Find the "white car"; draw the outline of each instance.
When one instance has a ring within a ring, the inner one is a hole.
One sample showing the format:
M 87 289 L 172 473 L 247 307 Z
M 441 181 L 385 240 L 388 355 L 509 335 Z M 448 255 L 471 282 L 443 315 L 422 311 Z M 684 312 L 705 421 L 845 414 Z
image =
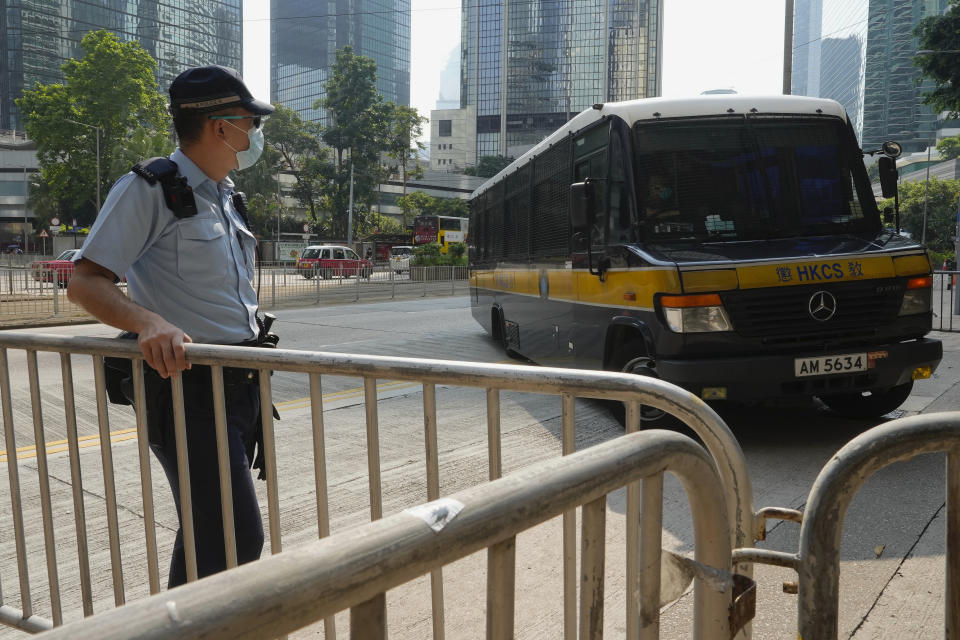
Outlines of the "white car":
M 409 271 L 410 261 L 413 255 L 413 246 L 393 246 L 390 250 L 390 268 L 396 273 L 401 273 L 405 271 Z

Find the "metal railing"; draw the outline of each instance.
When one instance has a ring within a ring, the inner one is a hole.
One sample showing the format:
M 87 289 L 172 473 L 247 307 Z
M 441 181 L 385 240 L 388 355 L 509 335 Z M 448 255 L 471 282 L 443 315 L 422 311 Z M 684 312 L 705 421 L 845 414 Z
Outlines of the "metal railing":
M 844 521 L 847 509 L 860 488 L 874 473 L 895 462 L 902 462 L 923 454 L 941 452 L 946 454 L 946 539 L 945 632 L 945 640 L 960 640 L 960 608 L 957 604 L 960 593 L 960 412 L 943 412 L 897 419 L 873 428 L 852 440 L 839 450 L 823 468 L 812 486 L 801 521 L 799 552 L 795 554 L 761 549 L 738 549 L 734 551 L 734 561 L 762 563 L 792 568 L 799 574 L 798 637 L 834 640 L 838 637 L 840 557 Z
M 933 329 L 951 332 L 960 330 L 960 314 L 955 313 L 960 303 L 958 296 L 957 285 L 960 280 L 960 271 L 934 271 L 934 280 L 933 298 L 932 303 L 934 316 Z
M 579 638 L 602 638 L 604 625 L 606 499 L 609 492 L 636 481 L 659 483 L 667 470 L 681 478 L 689 499 L 696 540 L 694 562 L 715 572 L 711 581 L 699 576 L 695 580 L 692 639 L 730 638 L 730 610 L 735 586 L 730 571 L 730 542 L 724 496 L 713 462 L 702 448 L 685 436 L 663 431 L 629 434 L 560 459 L 546 460 L 503 478 L 397 514 L 340 535 L 226 572 L 46 634 L 50 639 L 105 640 L 129 638 L 131 628 L 141 637 L 262 639 L 288 633 L 350 607 L 351 637 L 366 640 L 386 639 L 385 592 L 480 550 L 487 549 L 486 637 L 506 640 L 514 637 L 514 610 L 516 535 L 582 505 L 579 623 Z M 640 593 L 640 598 L 659 599 L 659 583 L 652 594 Z M 641 539 L 642 546 L 660 542 Z
M 448 266 L 412 267 L 400 275 L 386 266 L 374 267 L 357 275 L 356 270 L 338 269 L 298 271 L 293 265 L 263 265 L 255 279 L 262 307 L 267 310 L 281 307 L 322 303 L 465 294 L 469 291 L 467 267 Z M 28 268 L 0 268 L 0 322 L 12 323 L 61 318 L 89 317 L 85 310 L 66 299 L 65 284 L 69 277 L 52 270 L 36 270 Z
M 20 608 L 6 590 L 0 590 L 0 622 L 34 631 L 60 625 L 64 619 L 57 556 L 68 548 L 78 556 L 78 569 L 68 581 L 81 587 L 68 593 L 70 603 L 87 616 L 93 614 L 91 575 L 111 575 L 114 604 L 124 604 L 127 594 L 120 543 L 133 543 L 146 568 L 149 594 L 157 594 L 160 586 L 152 481 L 144 413 L 135 413 L 142 531 L 139 537 L 118 522 L 117 487 L 108 407 L 103 382 L 103 358 L 107 356 L 132 358 L 136 397 L 143 399 L 142 363 L 136 344 L 121 340 L 10 333 L 0 334 L 0 399 L 2 403 L 12 517 L 12 524 L 0 523 L 5 539 L 15 539 Z M 489 481 L 502 476 L 501 392 L 513 391 L 560 396 L 562 411 L 562 455 L 572 454 L 576 448 L 575 398 L 602 398 L 626 401 L 628 433 L 639 429 L 640 405 L 651 405 L 676 415 L 698 434 L 713 458 L 726 500 L 731 548 L 750 546 L 769 513 L 753 514 L 751 483 L 739 444 L 716 413 L 693 394 L 659 380 L 626 374 L 528 367 L 190 344 L 186 347 L 190 363 L 211 365 L 218 419 L 217 437 L 221 474 L 226 472 L 227 457 L 223 409 L 222 367 L 252 368 L 260 371 L 262 407 L 272 402 L 271 372 L 294 372 L 308 375 L 317 534 L 321 539 L 330 533 L 322 376 L 355 376 L 363 379 L 368 489 L 370 520 L 379 520 L 384 514 L 380 457 L 377 382 L 383 379 L 422 384 L 426 490 L 428 500 L 440 498 L 438 452 L 437 385 L 473 388 L 483 390 Z M 659 566 L 661 530 L 662 481 L 628 483 L 626 501 L 627 593 L 643 593 L 643 597 L 626 599 L 627 638 L 655 638 L 659 630 L 658 571 L 640 569 Z M 90 555 L 78 448 L 77 411 L 73 380 L 73 355 L 93 356 L 95 411 L 101 453 L 102 479 L 110 557 Z M 36 372 L 38 353 L 59 355 L 72 500 L 51 499 L 40 385 Z M 25 350 L 28 369 L 38 484 L 30 500 L 23 500 L 17 466 L 11 459 L 19 445 L 14 428 L 8 350 Z M 274 555 L 281 552 L 281 510 L 274 425 L 271 412 L 263 411 L 270 549 Z M 575 515 L 569 510 L 563 516 L 564 637 L 576 637 Z M 26 532 L 24 511 L 39 509 L 42 522 L 48 595 L 43 617 L 36 612 L 26 544 L 38 545 L 38 532 Z M 442 578 L 439 568 L 432 574 L 434 638 L 444 638 Z M 66 530 L 55 526 L 54 507 L 60 520 L 72 501 L 75 546 L 54 539 Z M 188 574 L 196 576 L 196 558 L 191 543 L 190 522 L 183 522 Z M 183 411 L 174 411 L 178 446 L 185 445 Z M 225 522 L 225 549 L 235 548 L 233 523 Z M 174 407 L 182 406 L 182 382 L 173 381 Z M 221 483 L 223 504 L 230 504 L 229 483 Z M 183 513 L 192 513 L 189 493 L 183 497 Z M 332 618 L 327 620 L 327 637 L 336 637 Z M 135 481 L 128 477 L 121 486 L 129 492 Z M 134 593 L 145 592 L 146 585 L 133 585 Z M 228 566 L 236 566 L 235 555 L 228 553 Z M 641 501 L 644 507 L 642 547 L 641 543 Z

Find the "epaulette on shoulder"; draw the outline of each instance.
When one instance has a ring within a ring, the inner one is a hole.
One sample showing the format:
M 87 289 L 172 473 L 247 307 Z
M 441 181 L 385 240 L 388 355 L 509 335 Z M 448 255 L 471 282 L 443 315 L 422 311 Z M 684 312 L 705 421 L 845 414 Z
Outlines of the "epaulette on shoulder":
M 166 157 L 154 157 L 139 162 L 133 166 L 132 171 L 141 177 L 147 180 L 150 185 L 154 185 L 159 181 L 172 174 L 176 174 L 178 168 L 175 162 Z
M 154 157 L 137 163 L 132 169 L 134 173 L 143 178 L 152 186 L 159 181 L 162 185 L 165 201 L 168 207 L 178 219 L 190 217 L 197 214 L 197 209 L 192 189 L 188 184 L 186 178 L 179 175 L 177 164 L 168 158 L 164 157 Z

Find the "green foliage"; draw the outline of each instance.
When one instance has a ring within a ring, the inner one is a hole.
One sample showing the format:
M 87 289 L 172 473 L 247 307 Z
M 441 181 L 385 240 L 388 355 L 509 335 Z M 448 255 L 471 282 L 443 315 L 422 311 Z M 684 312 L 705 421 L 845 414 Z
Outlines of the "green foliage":
M 354 218 L 354 230 L 359 234 L 369 231 L 373 217 L 371 207 L 376 197 L 376 186 L 386 178 L 386 170 L 380 165 L 380 154 L 386 150 L 385 142 L 389 137 L 392 109 L 382 101 L 376 90 L 376 62 L 371 58 L 354 54 L 351 47 L 347 46 L 337 51 L 330 79 L 324 84 L 326 96 L 314 103 L 314 108 L 325 108 L 332 123 L 322 132 L 322 140 L 336 152 L 332 175 L 328 176 L 320 200 L 322 206 L 329 214 L 328 225 L 330 234 L 344 238 L 347 232 L 351 182 L 353 186 Z
M 422 126 L 428 120 L 421 116 L 415 108 L 387 102 L 387 115 L 389 119 L 388 136 L 385 142 L 385 151 L 387 156 L 396 163 L 402 173 L 403 187 L 403 194 L 406 194 L 406 183 L 408 175 L 408 168 L 411 164 L 422 172 L 416 161 L 417 152 L 424 149 L 424 145 L 418 139 L 422 134 Z
M 437 243 L 414 246 L 414 256 L 411 263 L 414 266 L 467 266 L 466 246 L 462 243 L 450 243 L 446 254 L 441 253 L 441 246 Z
M 939 180 L 932 177 L 929 182 L 929 190 L 926 194 L 927 208 L 926 237 L 926 248 L 943 253 L 952 252 L 955 232 L 958 197 L 960 193 L 960 180 Z M 914 240 L 920 242 L 924 236 L 923 227 L 923 218 L 925 191 L 925 181 L 918 182 L 902 182 L 899 187 L 901 227 L 909 232 Z M 887 206 L 893 207 L 893 199 L 879 202 L 881 210 Z
M 137 42 L 122 42 L 111 32 L 100 30 L 88 33 L 80 42 L 84 54 L 81 60 L 70 59 L 62 66 L 65 80 L 63 84 L 39 85 L 25 91 L 17 103 L 24 118 L 27 135 L 37 143 L 41 185 L 31 191 L 31 202 L 42 223 L 56 213 L 73 214 L 84 227 L 91 224 L 95 215 L 97 171 L 97 131 L 90 127 L 99 127 L 101 179 L 101 197 L 105 198 L 110 186 L 137 161 L 146 157 L 168 154 L 174 146 L 168 135 L 169 117 L 165 110 L 166 98 L 159 92 L 154 74 L 157 63 Z
M 448 243 L 448 253 L 453 259 L 458 261 L 457 264 L 465 256 L 467 248 L 465 243 L 459 242 L 454 243 Z
M 468 217 L 469 211 L 467 201 L 459 198 L 438 198 L 420 191 L 416 191 L 397 199 L 397 204 L 404 213 L 404 220 L 411 219 L 419 215 L 440 215 L 458 217 Z
M 937 143 L 936 148 L 939 153 L 942 160 L 951 160 L 960 157 L 960 136 L 954 136 L 952 137 L 944 138 Z
M 463 172 L 467 175 L 482 177 L 492 177 L 498 173 L 512 162 L 514 158 L 508 158 L 500 155 L 494 156 L 482 156 L 475 167 L 469 167 Z
M 914 31 L 918 39 L 917 50 L 929 50 L 935 53 L 917 55 L 914 59 L 923 76 L 932 80 L 934 84 L 934 90 L 924 94 L 924 102 L 938 111 L 949 111 L 951 119 L 960 116 L 960 53 L 955 52 L 960 50 L 960 1 L 951 0 L 950 7 L 943 15 L 930 15 L 920 21 Z
M 459 198 L 435 198 L 435 205 L 432 211 L 438 215 L 443 215 L 457 217 L 469 217 L 469 208 L 466 200 Z
M 369 216 L 368 223 L 372 228 L 372 233 L 382 235 L 399 235 L 403 234 L 404 230 L 400 223 L 396 222 L 392 217 L 382 215 L 377 212 L 372 212 Z
M 941 252 L 934 250 L 929 250 L 930 259 L 934 270 L 941 270 L 946 262 L 947 270 L 956 270 L 955 254 L 953 250 Z

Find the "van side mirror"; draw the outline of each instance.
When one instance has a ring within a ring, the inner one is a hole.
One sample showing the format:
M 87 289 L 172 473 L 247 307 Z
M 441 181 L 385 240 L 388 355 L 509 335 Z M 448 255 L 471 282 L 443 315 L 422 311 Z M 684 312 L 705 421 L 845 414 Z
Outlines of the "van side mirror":
M 888 223 L 893 222 L 894 218 L 894 210 L 892 206 L 887 206 L 882 210 L 883 222 Z
M 575 233 L 587 230 L 592 225 L 595 216 L 593 192 L 593 185 L 590 179 L 586 179 L 585 181 L 571 184 L 570 189 L 570 215 L 571 225 Z
M 878 165 L 882 194 L 885 199 L 897 196 L 897 187 L 898 173 L 895 159 L 888 156 L 883 156 L 878 159 Z

